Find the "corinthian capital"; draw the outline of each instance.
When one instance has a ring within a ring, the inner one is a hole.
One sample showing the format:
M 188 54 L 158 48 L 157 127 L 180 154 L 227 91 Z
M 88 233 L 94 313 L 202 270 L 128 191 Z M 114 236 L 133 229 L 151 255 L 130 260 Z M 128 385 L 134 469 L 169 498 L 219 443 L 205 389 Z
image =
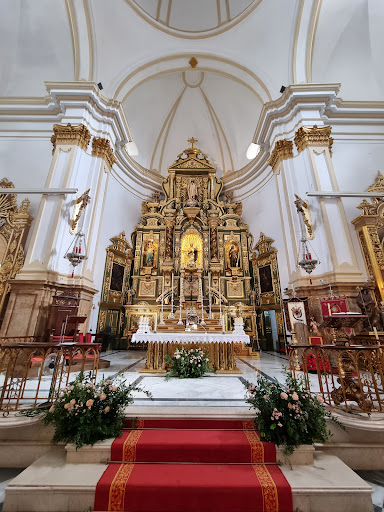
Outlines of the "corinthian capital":
M 117 160 L 114 154 L 113 150 L 110 145 L 110 141 L 108 139 L 99 137 L 94 137 L 92 141 L 92 156 L 100 157 L 104 159 L 111 169 L 113 165 Z
M 82 124 L 73 126 L 69 122 L 66 126 L 55 124 L 53 127 L 54 134 L 51 138 L 51 140 L 53 147 L 52 153 L 54 153 L 56 146 L 61 144 L 72 145 L 77 145 L 85 151 L 87 150 L 91 137 L 89 130 Z
M 296 131 L 294 141 L 296 146 L 299 153 L 309 146 L 328 146 L 330 152 L 332 155 L 332 150 L 333 138 L 330 136 L 332 128 L 329 126 L 318 127 L 316 124 L 312 127 L 305 126 L 301 127 Z
M 286 159 L 293 157 L 293 142 L 285 139 L 281 140 L 277 141 L 269 159 L 268 163 L 274 171 L 280 161 Z

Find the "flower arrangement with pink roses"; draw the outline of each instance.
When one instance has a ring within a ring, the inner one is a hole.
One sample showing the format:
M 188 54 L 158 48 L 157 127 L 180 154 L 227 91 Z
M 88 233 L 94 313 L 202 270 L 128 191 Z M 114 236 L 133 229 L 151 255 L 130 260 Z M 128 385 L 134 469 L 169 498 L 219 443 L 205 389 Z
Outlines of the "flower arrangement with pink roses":
M 165 358 L 166 364 L 170 366 L 170 371 L 167 377 L 190 378 L 198 378 L 204 376 L 205 372 L 213 371 L 209 364 L 209 359 L 201 349 L 196 348 L 188 349 L 181 347 L 182 348 L 177 348 L 172 357 L 168 355 Z
M 300 445 L 311 445 L 315 443 L 325 443 L 331 435 L 326 423 L 326 419 L 330 418 L 342 428 L 344 428 L 330 412 L 325 409 L 321 395 L 312 394 L 306 387 L 302 378 L 295 379 L 289 372 L 285 370 L 286 380 L 284 386 L 276 380 L 272 381 L 259 375 L 256 385 L 246 382 L 247 391 L 246 396 L 246 402 L 256 409 L 256 415 L 255 422 L 263 440 L 273 442 L 278 445 L 282 446 L 284 455 L 290 455 Z
M 119 376 L 116 380 L 103 378 L 100 383 L 95 384 L 89 375 L 80 373 L 76 379 L 58 393 L 49 409 L 44 412 L 43 421 L 45 425 L 53 425 L 55 430 L 52 443 L 67 442 L 75 444 L 77 449 L 85 445 L 92 445 L 96 442 L 104 439 L 117 437 L 120 433 L 123 425 L 125 407 L 133 402 L 132 391 L 142 391 L 151 397 L 149 393 L 135 386 L 125 384 Z

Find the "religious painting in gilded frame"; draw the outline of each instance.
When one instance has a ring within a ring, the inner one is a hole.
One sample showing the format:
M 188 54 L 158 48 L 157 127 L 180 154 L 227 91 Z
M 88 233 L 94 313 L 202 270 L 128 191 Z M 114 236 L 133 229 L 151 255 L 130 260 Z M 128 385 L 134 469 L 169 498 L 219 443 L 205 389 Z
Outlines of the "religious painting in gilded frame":
M 125 268 L 124 266 L 114 262 L 112 268 L 110 287 L 110 290 L 121 292 L 123 287 Z
M 271 265 L 267 264 L 269 265 L 262 266 L 258 268 L 260 292 L 261 294 L 273 292 L 274 291 L 272 273 Z

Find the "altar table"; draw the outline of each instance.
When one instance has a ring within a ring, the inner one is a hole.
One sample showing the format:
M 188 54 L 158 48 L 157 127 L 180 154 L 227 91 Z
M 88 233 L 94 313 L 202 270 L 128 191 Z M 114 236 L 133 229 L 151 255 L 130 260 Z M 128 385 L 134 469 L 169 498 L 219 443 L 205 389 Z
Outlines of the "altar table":
M 132 337 L 131 343 L 148 343 L 147 357 L 145 367 L 141 372 L 148 373 L 166 373 L 167 369 L 164 356 L 168 355 L 172 356 L 178 346 L 183 345 L 187 348 L 199 348 L 209 357 L 210 363 L 216 373 L 223 373 L 236 374 L 241 373 L 236 366 L 235 355 L 235 347 L 243 344 L 247 345 L 251 343 L 248 335 L 212 333 L 179 332 L 177 333 L 155 333 L 145 334 L 135 333 Z

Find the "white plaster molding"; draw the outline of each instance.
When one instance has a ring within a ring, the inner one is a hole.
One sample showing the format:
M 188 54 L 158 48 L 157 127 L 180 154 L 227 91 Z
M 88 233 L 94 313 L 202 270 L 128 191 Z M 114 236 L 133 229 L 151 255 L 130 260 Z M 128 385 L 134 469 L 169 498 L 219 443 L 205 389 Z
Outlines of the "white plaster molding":
M 76 82 L 45 82 L 49 96 L 42 98 L 0 98 L 0 113 L 2 121 L 8 121 L 13 123 L 38 122 L 44 121 L 44 129 L 49 129 L 55 123 L 69 123 L 76 124 L 83 123 L 89 129 L 93 136 L 105 137 L 109 138 L 115 150 L 117 162 L 114 166 L 114 172 L 125 185 L 126 189 L 143 199 L 147 199 L 152 192 L 160 188 L 161 178 L 157 173 L 143 168 L 127 155 L 125 145 L 128 141 L 133 139 L 121 102 L 104 97 L 95 83 L 84 81 Z M 23 135 L 35 137 L 33 130 L 27 131 L 23 125 Z M 52 131 L 46 136 L 50 137 Z
M 263 145 L 272 149 L 276 141 L 283 138 L 293 140 L 296 130 L 301 126 L 312 126 L 316 124 L 320 126 L 329 125 L 336 129 L 332 131 L 333 138 L 346 140 L 355 139 L 359 140 L 362 134 L 366 140 L 382 143 L 384 139 L 383 123 L 384 119 L 384 102 L 345 102 L 336 96 L 340 89 L 340 84 L 297 84 L 289 86 L 278 100 L 265 103 L 261 112 L 252 142 Z M 265 182 L 272 174 L 272 169 L 268 166 L 269 152 L 264 151 L 247 167 L 239 171 L 227 174 L 224 178 L 226 189 L 234 192 L 237 199 L 243 200 L 260 191 Z M 294 158 L 297 153 L 294 147 Z
M 141 166 L 128 155 L 125 149 L 125 144 L 132 136 L 121 103 L 114 99 L 109 99 L 102 95 L 95 83 L 84 81 L 60 83 L 56 82 L 45 82 L 49 95 L 43 98 L 0 98 L 0 113 L 2 121 L 6 121 L 7 134 L 1 136 L 7 136 L 11 124 L 18 123 L 24 136 L 36 137 L 33 130 L 26 130 L 25 122 L 44 122 L 44 130 L 48 129 L 50 124 L 63 122 L 84 123 L 94 136 L 108 136 L 115 147 L 117 162 L 114 166 L 115 175 L 132 194 L 146 200 L 151 192 L 160 188 L 161 176 L 157 173 Z M 341 84 L 296 84 L 288 87 L 279 99 L 264 104 L 252 141 L 263 145 L 267 148 L 272 148 L 276 140 L 283 138 L 292 140 L 295 132 L 302 125 L 332 125 L 332 136 L 337 140 L 352 140 L 361 141 L 361 135 L 365 140 L 381 142 L 384 140 L 383 122 L 384 118 L 384 102 L 372 102 L 344 101 L 337 97 Z M 232 190 L 237 198 L 242 200 L 258 192 L 272 178 L 272 170 L 268 165 L 269 151 L 262 150 L 257 158 L 239 170 L 226 173 L 223 179 L 227 190 Z M 15 132 L 13 136 L 17 137 L 19 132 Z

